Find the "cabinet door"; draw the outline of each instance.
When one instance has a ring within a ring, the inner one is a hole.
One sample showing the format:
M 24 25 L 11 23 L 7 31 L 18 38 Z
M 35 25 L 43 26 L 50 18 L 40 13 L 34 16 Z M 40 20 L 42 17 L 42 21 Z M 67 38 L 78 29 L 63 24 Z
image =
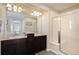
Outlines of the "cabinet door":
M 27 39 L 25 38 L 20 38 L 22 39 L 17 39 L 15 40 L 16 44 L 16 55 L 24 55 L 28 54 L 27 51 L 28 53 L 28 49 L 27 44 L 28 46 Z
M 5 41 L 1 41 L 1 54 L 4 55 L 15 55 L 16 53 L 16 45 L 14 41 L 12 40 L 7 40 Z
M 78 47 L 79 43 L 79 25 L 78 27 L 79 23 L 79 12 L 73 12 L 73 13 L 66 15 L 61 16 L 61 51 L 62 51 L 67 54 L 79 54 L 79 45 Z
M 22 39 L 17 39 L 9 40 L 1 41 L 1 54 L 4 55 L 24 55 L 28 54 L 28 49 L 29 51 L 28 47 L 28 43 L 26 38 L 20 38 Z
M 37 53 L 41 51 L 46 49 L 46 38 L 47 40 L 46 36 L 36 36 L 32 42 L 32 47 L 31 45 L 33 53 Z

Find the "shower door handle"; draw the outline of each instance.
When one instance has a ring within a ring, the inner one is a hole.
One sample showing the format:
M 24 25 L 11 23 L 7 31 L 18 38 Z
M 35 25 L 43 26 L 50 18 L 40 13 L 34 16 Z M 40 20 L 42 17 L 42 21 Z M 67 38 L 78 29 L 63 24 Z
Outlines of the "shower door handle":
M 58 41 L 59 45 L 61 41 L 60 35 L 60 31 L 58 31 Z

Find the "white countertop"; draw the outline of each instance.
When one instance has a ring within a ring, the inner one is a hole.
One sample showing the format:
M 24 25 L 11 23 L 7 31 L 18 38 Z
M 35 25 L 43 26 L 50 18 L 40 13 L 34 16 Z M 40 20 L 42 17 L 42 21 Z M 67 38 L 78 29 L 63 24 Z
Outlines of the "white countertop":
M 23 38 L 27 38 L 27 36 L 13 36 L 15 37 L 10 37 L 7 39 L 14 39 Z
M 33 36 L 41 36 L 46 34 L 36 34 Z
M 7 40 L 16 39 L 23 38 L 27 38 L 27 36 L 21 35 L 17 36 L 15 36 L 4 39 L 0 39 L 3 40 Z M 36 34 L 33 36 L 41 36 L 45 34 L 43 34 Z

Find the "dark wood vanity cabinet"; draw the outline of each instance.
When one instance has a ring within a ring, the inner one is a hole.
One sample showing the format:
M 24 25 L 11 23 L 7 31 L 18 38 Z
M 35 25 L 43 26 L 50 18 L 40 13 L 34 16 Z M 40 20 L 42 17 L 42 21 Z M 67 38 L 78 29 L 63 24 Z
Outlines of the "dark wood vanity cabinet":
M 27 51 L 28 53 L 28 47 L 27 49 L 28 45 L 28 42 L 26 38 L 22 38 L 24 39 L 17 39 L 16 42 L 16 46 L 15 50 L 16 48 L 16 53 L 14 54 L 19 55 L 26 55 Z
M 46 44 L 46 36 L 36 36 L 32 42 L 32 46 L 31 46 L 33 53 L 36 53 L 40 51 L 45 50 L 47 45 Z
M 7 55 L 7 54 L 11 55 L 16 53 L 16 42 L 15 44 L 14 40 L 7 40 L 5 41 L 1 41 L 1 54 L 3 55 Z
M 47 40 L 46 35 L 42 35 L 44 36 L 37 36 L 33 37 L 29 38 L 31 37 L 26 38 L 22 38 L 18 39 L 7 40 L 1 41 L 1 54 L 4 55 L 32 55 L 37 53 L 41 51 L 46 49 L 46 38 Z
M 23 39 L 17 39 L 9 40 L 1 41 L 1 54 L 4 55 L 15 55 L 26 54 L 27 48 L 26 50 L 27 44 L 25 43 L 27 43 L 26 39 L 22 38 Z

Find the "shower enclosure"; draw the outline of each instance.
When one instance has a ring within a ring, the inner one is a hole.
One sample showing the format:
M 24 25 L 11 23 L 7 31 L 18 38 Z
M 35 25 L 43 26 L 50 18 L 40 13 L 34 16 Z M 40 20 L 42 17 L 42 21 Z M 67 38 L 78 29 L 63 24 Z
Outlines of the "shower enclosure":
M 67 13 L 57 17 L 53 18 L 53 42 L 55 42 L 59 44 L 59 49 L 62 53 L 70 55 L 74 54 L 73 55 L 77 54 L 75 55 L 79 54 L 79 25 L 78 27 L 79 23 L 79 9 L 77 10 L 72 11 L 69 13 Z
M 79 23 L 79 11 L 77 10 L 75 11 L 72 12 L 72 13 L 65 15 L 64 14 L 61 18 L 61 50 L 67 54 L 79 54 L 79 45 L 78 47 L 79 43 L 79 25 L 78 27 Z

